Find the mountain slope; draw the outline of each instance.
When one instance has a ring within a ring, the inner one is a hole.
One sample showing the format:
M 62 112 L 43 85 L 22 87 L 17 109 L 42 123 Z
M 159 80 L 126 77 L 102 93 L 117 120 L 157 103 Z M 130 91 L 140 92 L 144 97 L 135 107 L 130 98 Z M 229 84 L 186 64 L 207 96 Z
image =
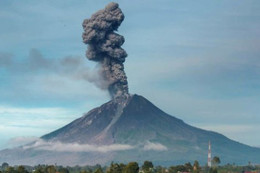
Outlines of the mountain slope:
M 109 163 L 113 161 L 127 162 L 135 160 L 141 162 L 145 160 L 151 160 L 156 163 L 167 165 L 175 163 L 181 163 L 189 161 L 199 160 L 202 163 L 206 163 L 207 157 L 207 151 L 208 141 L 210 140 L 212 144 L 212 154 L 220 157 L 223 163 L 228 163 L 247 164 L 249 160 L 255 162 L 260 162 L 260 149 L 251 147 L 231 140 L 224 136 L 215 132 L 203 130 L 189 125 L 185 123 L 181 120 L 167 114 L 158 108 L 142 96 L 134 95 L 125 100 L 113 100 L 99 107 L 92 110 L 82 117 L 59 129 L 49 134 L 43 136 L 42 139 L 50 143 L 60 142 L 65 144 L 76 143 L 83 145 L 106 146 L 120 145 L 131 146 L 130 149 L 117 151 L 117 150 L 100 153 L 100 152 L 89 152 L 84 151 L 78 152 L 73 151 L 60 152 L 55 150 L 45 151 L 29 147 L 29 149 L 19 148 L 11 150 L 7 150 L 0 152 L 0 161 L 7 161 L 13 159 L 12 155 L 23 152 L 24 159 L 33 164 L 39 163 L 54 162 L 66 165 L 81 164 Z M 10 155 L 9 159 L 5 155 Z M 18 163 L 14 160 L 11 161 Z

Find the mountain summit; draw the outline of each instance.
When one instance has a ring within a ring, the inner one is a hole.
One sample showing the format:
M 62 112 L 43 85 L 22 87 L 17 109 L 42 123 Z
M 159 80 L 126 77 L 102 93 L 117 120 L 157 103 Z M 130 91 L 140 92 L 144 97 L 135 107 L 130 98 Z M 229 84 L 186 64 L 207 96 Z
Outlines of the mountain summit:
M 40 141 L 17 148 L 4 150 L 0 152 L 0 162 L 6 162 L 16 164 L 34 164 L 45 163 L 49 164 L 54 163 L 66 165 L 78 165 L 94 164 L 98 163 L 103 164 L 110 163 L 111 161 L 122 162 L 151 160 L 155 163 L 166 165 L 177 163 L 182 163 L 190 161 L 199 160 L 202 164 L 207 162 L 207 154 L 208 142 L 211 141 L 212 145 L 212 154 L 220 157 L 223 163 L 229 163 L 246 164 L 250 161 L 256 162 L 260 162 L 260 149 L 248 146 L 232 140 L 218 133 L 204 130 L 191 126 L 179 119 L 165 113 L 143 97 L 138 95 L 133 95 L 125 99 L 118 98 L 110 101 L 90 111 L 82 117 L 55 131 L 41 137 Z

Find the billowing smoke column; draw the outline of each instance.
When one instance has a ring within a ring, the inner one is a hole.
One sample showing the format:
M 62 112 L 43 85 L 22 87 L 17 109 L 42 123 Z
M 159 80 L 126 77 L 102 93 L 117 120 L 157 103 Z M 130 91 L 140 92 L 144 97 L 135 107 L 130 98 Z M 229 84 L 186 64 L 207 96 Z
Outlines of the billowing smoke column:
M 106 8 L 99 11 L 92 15 L 90 19 L 84 19 L 83 26 L 84 32 L 82 36 L 84 43 L 88 44 L 88 49 L 86 55 L 89 60 L 95 61 L 100 64 L 100 72 L 101 76 L 106 82 L 107 88 L 112 98 L 124 97 L 128 97 L 128 84 L 126 75 L 124 71 L 124 66 L 123 64 L 127 55 L 126 51 L 120 47 L 124 44 L 124 37 L 114 32 L 116 31 L 124 19 L 124 15 L 119 7 L 117 3 L 112 3 L 107 4 Z

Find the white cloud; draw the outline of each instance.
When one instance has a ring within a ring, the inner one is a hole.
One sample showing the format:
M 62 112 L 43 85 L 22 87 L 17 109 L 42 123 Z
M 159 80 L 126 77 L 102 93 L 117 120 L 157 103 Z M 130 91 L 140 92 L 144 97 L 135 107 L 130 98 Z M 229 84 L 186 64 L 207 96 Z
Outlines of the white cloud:
M 24 150 L 28 149 L 43 150 L 49 151 L 64 152 L 98 152 L 103 153 L 117 151 L 122 151 L 134 149 L 140 148 L 138 146 L 134 146 L 126 144 L 117 144 L 105 145 L 85 144 L 80 144 L 75 142 L 71 143 L 63 143 L 59 141 L 45 141 L 41 139 L 37 139 L 34 143 L 22 146 Z M 152 150 L 157 151 L 164 151 L 168 150 L 168 148 L 162 144 L 155 142 L 155 143 L 148 141 L 139 149 L 146 151 Z
M 144 145 L 143 150 L 148 150 L 163 151 L 167 150 L 169 149 L 165 146 L 159 143 L 153 143 L 149 141 Z
M 28 136 L 29 137 L 21 136 L 19 137 L 12 138 L 8 141 L 8 145 L 11 147 L 21 146 L 35 141 L 39 139 L 38 137 Z
M 87 144 L 71 143 L 53 142 L 48 142 L 41 140 L 37 140 L 34 144 L 25 146 L 22 148 L 27 149 L 32 148 L 36 150 L 45 150 L 49 151 L 66 152 L 99 152 L 104 153 L 108 152 L 117 151 L 130 150 L 134 148 L 133 146 L 125 144 L 120 144 L 102 145 L 93 145 Z

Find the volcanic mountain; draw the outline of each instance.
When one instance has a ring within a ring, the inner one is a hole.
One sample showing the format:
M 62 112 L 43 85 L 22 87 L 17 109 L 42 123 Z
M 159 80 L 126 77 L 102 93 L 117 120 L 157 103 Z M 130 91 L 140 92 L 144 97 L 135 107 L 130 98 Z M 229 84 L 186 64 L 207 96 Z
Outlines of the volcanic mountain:
M 41 137 L 41 141 L 39 146 L 39 141 L 17 148 L 4 150 L 0 152 L 0 162 L 7 162 L 13 164 L 39 164 L 39 163 L 71 165 L 102 164 L 108 164 L 112 161 L 119 162 L 124 162 L 135 161 L 142 162 L 145 160 L 150 160 L 158 164 L 167 165 L 197 160 L 202 164 L 206 163 L 207 159 L 207 154 L 208 142 L 211 141 L 212 147 L 212 154 L 221 158 L 222 163 L 228 163 L 247 164 L 248 161 L 260 163 L 260 149 L 248 146 L 232 140 L 218 133 L 204 130 L 191 126 L 181 120 L 162 111 L 142 96 L 136 95 L 131 95 L 126 100 L 120 99 L 114 99 L 90 111 L 82 117 L 55 131 Z

